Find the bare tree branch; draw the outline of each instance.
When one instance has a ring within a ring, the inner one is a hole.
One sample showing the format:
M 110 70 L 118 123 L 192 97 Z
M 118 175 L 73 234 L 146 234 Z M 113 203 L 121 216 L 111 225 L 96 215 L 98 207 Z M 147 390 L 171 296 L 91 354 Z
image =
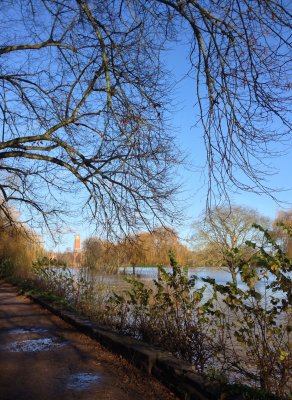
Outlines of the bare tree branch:
M 84 204 L 98 226 L 116 232 L 126 232 L 159 223 L 168 224 L 177 214 L 172 206 L 176 188 L 173 183 L 174 167 L 181 162 L 172 137 L 167 131 L 165 122 L 169 99 L 169 86 L 160 56 L 170 42 L 188 38 L 190 46 L 190 62 L 199 114 L 199 123 L 204 135 L 208 182 L 207 205 L 212 206 L 214 200 L 227 200 L 233 189 L 276 195 L 266 182 L 271 172 L 268 159 L 277 154 L 273 148 L 291 137 L 291 123 L 289 109 L 291 102 L 291 9 L 288 0 L 255 1 L 223 0 L 149 0 L 112 0 L 108 1 L 64 0 L 2 0 L 0 7 L 1 44 L 0 49 L 0 116 L 1 130 L 0 153 L 0 188 L 3 207 L 21 205 L 27 214 L 30 208 L 38 211 L 49 224 L 47 216 L 58 215 L 61 209 L 68 210 L 71 198 L 85 211 Z

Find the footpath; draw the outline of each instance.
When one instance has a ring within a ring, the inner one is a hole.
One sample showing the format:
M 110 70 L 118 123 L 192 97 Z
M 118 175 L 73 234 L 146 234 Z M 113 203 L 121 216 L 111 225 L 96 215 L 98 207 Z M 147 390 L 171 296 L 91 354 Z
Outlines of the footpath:
M 122 358 L 111 353 L 103 348 L 100 344 L 77 331 L 70 325 L 24 296 L 20 296 L 12 285 L 0 281 L 0 400 L 70 400 L 74 399 L 85 400 L 174 400 L 175 396 L 154 378 L 137 369 Z

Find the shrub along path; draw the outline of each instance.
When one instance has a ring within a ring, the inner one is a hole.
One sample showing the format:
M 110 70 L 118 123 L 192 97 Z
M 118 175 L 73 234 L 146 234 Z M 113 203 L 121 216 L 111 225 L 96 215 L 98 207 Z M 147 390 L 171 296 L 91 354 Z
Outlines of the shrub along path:
M 101 347 L 98 343 L 79 333 L 72 327 L 60 319 L 23 296 L 18 295 L 14 287 L 0 280 L 0 400 L 50 400 L 82 399 L 140 400 L 174 400 L 175 396 L 153 378 L 146 375 L 119 357 L 112 354 Z

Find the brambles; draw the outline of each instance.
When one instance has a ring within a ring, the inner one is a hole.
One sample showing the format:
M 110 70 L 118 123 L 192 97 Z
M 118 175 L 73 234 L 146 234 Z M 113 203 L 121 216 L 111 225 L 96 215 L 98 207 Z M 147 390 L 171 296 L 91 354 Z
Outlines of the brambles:
M 251 242 L 245 243 L 254 249 L 249 261 L 239 260 L 238 266 L 241 280 L 218 285 L 214 279 L 204 278 L 205 286 L 196 288 L 196 277 L 188 278 L 187 270 L 178 266 L 171 254 L 172 273 L 160 268 L 160 280 L 154 282 L 154 286 L 149 288 L 133 277 L 127 279 L 131 289 L 121 295 L 115 295 L 113 303 L 116 315 L 115 326 L 123 332 L 163 347 L 178 356 L 193 363 L 199 371 L 207 373 L 212 371 L 212 376 L 223 376 L 234 382 L 244 382 L 260 388 L 265 392 L 274 393 L 279 396 L 285 396 L 291 386 L 291 378 L 289 374 L 292 365 L 291 350 L 291 280 L 292 262 L 273 239 L 268 232 L 256 224 L 254 227 L 262 232 L 266 242 L 265 247 Z M 207 290 L 212 287 L 212 296 Z
M 126 277 L 128 288 L 122 292 L 111 293 L 104 287 L 95 287 L 92 281 L 80 281 L 62 271 L 56 271 L 40 262 L 37 266 L 37 278 L 46 288 L 66 297 L 74 306 L 82 310 L 92 318 L 115 329 L 120 332 L 159 346 L 179 357 L 192 363 L 197 370 L 211 379 L 218 379 L 222 382 L 242 383 L 262 389 L 263 393 L 273 393 L 278 396 L 285 396 L 289 391 L 291 383 L 290 371 L 292 366 L 291 351 L 291 278 L 292 262 L 266 230 L 255 224 L 255 228 L 261 230 L 267 244 L 265 247 L 251 242 L 246 244 L 253 248 L 252 256 L 249 261 L 243 260 L 239 265 L 240 280 L 219 284 L 214 279 L 204 278 L 203 286 L 198 284 L 198 279 L 194 276 L 189 277 L 187 269 L 177 264 L 174 254 L 170 254 L 171 271 L 159 266 L 159 279 L 154 280 L 149 287 L 134 276 Z
M 256 225 L 255 227 L 263 232 L 269 247 L 258 246 L 254 243 L 249 243 L 256 251 L 248 263 L 243 263 L 240 267 L 241 280 L 247 285 L 243 289 L 236 283 L 227 282 L 224 286 L 217 284 L 213 279 L 203 279 L 213 287 L 214 308 L 219 310 L 218 302 L 226 304 L 218 313 L 214 312 L 214 317 L 220 316 L 222 320 L 222 327 L 228 327 L 229 343 L 229 348 L 224 349 L 224 357 L 228 371 L 236 377 L 242 377 L 247 382 L 260 387 L 264 390 L 281 396 L 285 395 L 291 386 L 290 370 L 292 366 L 291 347 L 291 290 L 292 284 L 291 280 L 292 262 L 273 239 L 267 231 Z M 253 265 L 259 265 L 256 270 Z
M 202 373 L 215 350 L 208 334 L 208 329 L 210 322 L 207 312 L 209 301 L 202 301 L 206 287 L 196 288 L 196 277 L 188 278 L 187 271 L 176 264 L 175 259 L 170 255 L 172 272 L 168 272 L 163 268 L 159 266 L 159 280 L 155 280 L 152 287 L 148 287 L 134 277 L 126 278 L 131 288 L 122 294 L 116 294 L 111 298 L 117 314 L 121 318 L 116 320 L 116 326 L 122 333 L 129 333 L 135 337 L 162 347 L 177 356 L 193 363 Z
M 76 275 L 69 267 L 54 265 L 53 260 L 46 257 L 40 257 L 33 264 L 33 277 L 35 284 L 43 290 L 53 293 L 60 297 L 63 297 L 66 301 L 74 306 L 78 306 L 81 308 L 83 304 L 91 300 L 92 286 L 89 280 L 84 279 L 82 276 Z

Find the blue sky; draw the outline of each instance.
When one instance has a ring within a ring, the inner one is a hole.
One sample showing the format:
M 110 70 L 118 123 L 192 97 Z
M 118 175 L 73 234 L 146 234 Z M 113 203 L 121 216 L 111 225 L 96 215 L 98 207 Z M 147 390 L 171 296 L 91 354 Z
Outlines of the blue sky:
M 181 238 L 185 239 L 190 236 L 192 223 L 204 210 L 206 203 L 206 187 L 204 180 L 203 168 L 206 159 L 202 131 L 199 126 L 195 126 L 197 111 L 195 104 L 196 100 L 195 93 L 195 84 L 193 80 L 186 76 L 188 69 L 186 45 L 181 44 L 169 51 L 165 59 L 167 67 L 171 72 L 176 83 L 172 94 L 174 101 L 176 112 L 171 115 L 170 124 L 174 127 L 173 131 L 178 145 L 187 155 L 187 168 L 181 167 L 177 172 L 177 177 L 183 184 L 183 191 L 180 196 L 183 204 L 185 215 L 185 223 L 177 229 Z M 277 170 L 277 174 L 270 176 L 268 184 L 272 187 L 284 190 L 275 195 L 282 203 L 278 204 L 267 196 L 250 193 L 239 193 L 230 195 L 233 203 L 254 208 L 263 215 L 274 218 L 279 209 L 292 208 L 292 153 L 291 144 L 287 143 L 284 149 L 287 155 L 269 160 L 270 168 Z M 80 222 L 72 225 L 67 230 L 60 238 L 60 243 L 54 247 L 49 241 L 45 242 L 46 247 L 55 251 L 63 251 L 67 248 L 73 249 L 74 234 L 80 234 L 82 240 L 94 234 L 94 229 Z M 279 146 L 275 145 L 275 150 L 284 150 Z
M 186 192 L 189 197 L 189 205 L 186 211 L 187 216 L 185 225 L 181 230 L 182 237 L 188 236 L 191 229 L 191 224 L 205 208 L 206 194 L 206 186 L 204 183 L 203 168 L 206 160 L 201 128 L 195 126 L 195 119 L 197 113 L 195 103 L 195 83 L 190 77 L 186 77 L 176 85 L 176 95 L 178 102 L 181 106 L 173 118 L 173 123 L 177 128 L 177 139 L 181 146 L 190 154 L 188 158 L 192 171 L 183 171 L 181 172 L 185 182 Z M 231 195 L 231 202 L 253 208 L 262 214 L 273 219 L 279 209 L 291 208 L 292 204 L 292 144 L 288 142 L 285 147 L 275 144 L 275 150 L 284 151 L 287 153 L 280 157 L 269 159 L 270 169 L 278 172 L 268 177 L 268 184 L 272 187 L 284 190 L 275 194 L 278 200 L 283 203 L 278 204 L 268 196 L 262 195 L 257 195 L 253 193 L 243 192 Z M 181 48 L 173 50 L 167 60 L 169 66 L 178 79 L 187 73 L 187 54 L 184 46 L 179 46 Z

